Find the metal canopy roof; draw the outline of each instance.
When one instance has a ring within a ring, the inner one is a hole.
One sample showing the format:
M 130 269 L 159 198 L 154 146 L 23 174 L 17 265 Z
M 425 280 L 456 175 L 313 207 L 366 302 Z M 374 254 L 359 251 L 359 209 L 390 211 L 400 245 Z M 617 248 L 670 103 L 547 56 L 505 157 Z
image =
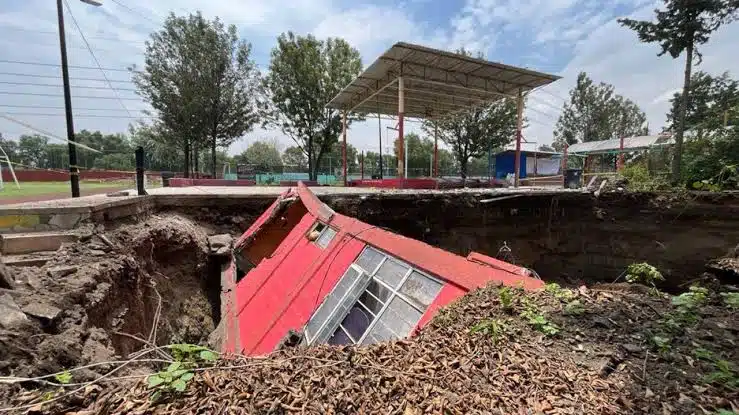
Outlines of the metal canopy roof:
M 399 76 L 403 78 L 405 109 L 405 117 L 430 118 L 470 108 L 478 104 L 516 96 L 520 87 L 522 93 L 550 83 L 561 77 L 421 46 L 400 42 L 390 48 L 328 103 L 327 107 L 354 112 L 393 115 L 398 114 Z
M 593 141 L 573 144 L 568 147 L 568 153 L 595 154 L 603 154 L 607 153 L 620 152 L 620 139 L 609 139 L 611 140 Z M 674 144 L 674 140 L 668 135 L 655 135 L 653 136 L 640 136 L 624 138 L 624 145 L 623 143 L 624 152 L 642 150 L 650 148 Z

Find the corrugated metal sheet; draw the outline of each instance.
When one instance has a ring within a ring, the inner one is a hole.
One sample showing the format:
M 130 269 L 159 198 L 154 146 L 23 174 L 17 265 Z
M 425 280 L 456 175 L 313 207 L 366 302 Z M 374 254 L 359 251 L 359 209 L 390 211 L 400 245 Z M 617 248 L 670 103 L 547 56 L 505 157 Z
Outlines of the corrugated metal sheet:
M 611 140 L 593 141 L 573 144 L 568 147 L 568 153 L 583 153 L 592 154 L 617 152 L 621 149 L 620 139 L 609 139 Z M 631 151 L 647 149 L 651 147 L 669 145 L 674 144 L 674 140 L 669 136 L 657 135 L 651 136 L 640 136 L 624 138 L 624 142 L 623 147 L 625 151 Z

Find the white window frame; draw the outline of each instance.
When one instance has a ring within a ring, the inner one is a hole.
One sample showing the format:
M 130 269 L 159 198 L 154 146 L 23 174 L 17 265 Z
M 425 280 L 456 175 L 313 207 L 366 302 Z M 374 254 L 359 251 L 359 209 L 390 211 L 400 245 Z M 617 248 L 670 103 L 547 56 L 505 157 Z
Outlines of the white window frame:
M 323 250 L 327 249 L 328 247 L 338 234 L 338 231 L 327 224 L 317 220 L 315 224 L 311 228 L 308 234 L 316 230 L 319 225 L 323 226 L 322 230 L 319 233 L 315 240 L 311 241 L 314 244 L 319 248 Z M 334 233 L 333 237 L 329 241 L 325 248 L 318 244 L 318 241 L 324 234 L 330 228 Z
M 373 249 L 383 255 L 382 259 L 372 271 L 366 270 L 354 262 L 346 269 L 352 268 L 360 273 L 353 285 L 348 288 L 337 305 L 333 308 L 311 339 L 306 332 L 306 340 L 309 345 L 314 344 L 315 338 L 336 315 L 338 308 L 344 306 L 349 293 L 353 291 L 357 284 L 361 283 L 365 285 L 362 292 L 367 292 L 384 306 L 376 314 L 372 313 L 367 306 L 360 301 L 361 294 L 353 304 L 360 304 L 373 318 L 361 337 L 355 340 L 341 324 L 346 315 L 342 316 L 331 332 L 341 329 L 354 344 L 362 344 L 368 335 L 379 322 L 380 318 L 386 311 L 392 301 L 397 296 L 413 308 L 423 315 L 428 308 L 422 309 L 416 306 L 415 301 L 410 300 L 406 295 L 400 292 L 400 290 L 414 271 L 440 285 L 440 292 L 444 285 L 444 282 L 409 264 L 396 258 L 380 249 L 367 245 L 357 257 L 357 259 L 369 249 Z M 398 288 L 393 288 L 376 276 L 377 271 L 381 268 L 386 261 L 393 261 L 408 268 L 398 284 Z M 373 280 L 391 292 L 386 301 L 382 301 L 366 289 Z M 383 325 L 399 339 L 403 338 L 407 335 L 400 335 L 391 328 Z M 419 323 L 415 322 L 414 328 Z

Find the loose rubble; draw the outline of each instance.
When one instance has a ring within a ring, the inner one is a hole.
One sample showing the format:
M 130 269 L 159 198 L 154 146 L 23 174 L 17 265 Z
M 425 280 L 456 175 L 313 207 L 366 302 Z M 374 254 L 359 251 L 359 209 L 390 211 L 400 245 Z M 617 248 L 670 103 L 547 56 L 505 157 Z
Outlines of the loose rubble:
M 534 294 L 512 289 L 510 301 L 505 302 L 498 287 L 489 287 L 472 293 L 439 313 L 435 319 L 411 339 L 362 347 L 296 347 L 280 350 L 265 358 L 230 357 L 222 359 L 213 367 L 197 369 L 185 392 L 168 394 L 156 401 L 142 374 L 137 380 L 88 385 L 79 394 L 37 409 L 52 413 L 71 411 L 78 414 L 148 413 L 173 414 L 232 413 L 236 414 L 281 413 L 336 414 L 340 413 L 457 414 L 477 413 L 614 414 L 708 414 L 739 407 L 739 392 L 726 384 L 707 380 L 712 368 L 710 363 L 695 356 L 699 347 L 736 365 L 739 319 L 712 294 L 709 302 L 698 311 L 700 319 L 666 350 L 656 350 L 649 337 L 658 327 L 660 319 L 674 311 L 668 296 L 650 294 L 645 287 L 611 284 L 590 289 L 564 290 L 552 285 Z M 38 392 L 18 396 L 15 405 L 39 405 Z M 540 322 L 525 311 L 539 315 L 557 332 L 542 334 Z

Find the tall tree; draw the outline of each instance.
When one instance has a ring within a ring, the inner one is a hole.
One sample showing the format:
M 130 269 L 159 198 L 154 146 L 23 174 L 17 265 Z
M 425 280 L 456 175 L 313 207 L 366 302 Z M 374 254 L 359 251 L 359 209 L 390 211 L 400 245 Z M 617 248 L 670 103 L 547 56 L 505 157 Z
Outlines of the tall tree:
M 277 172 L 282 170 L 282 162 L 279 151 L 274 141 L 254 141 L 246 150 L 236 157 L 236 161 L 240 163 L 254 165 L 257 172 Z
M 342 123 L 341 114 L 337 110 L 326 108 L 326 104 L 360 73 L 362 66 L 359 52 L 342 39 L 330 38 L 324 41 L 309 35 L 304 37 L 288 32 L 277 37 L 278 45 L 272 50 L 269 71 L 264 83 L 267 98 L 263 103 L 262 108 L 267 119 L 266 124 L 280 128 L 282 132 L 294 140 L 296 145 L 307 155 L 310 179 L 316 180 L 316 168 L 320 163 L 323 156 L 330 151 L 342 131 Z M 361 118 L 358 116 L 350 116 L 348 123 Z
M 219 19 L 207 20 L 199 12 L 185 16 L 170 14 L 161 30 L 152 34 L 150 40 L 146 42 L 145 62 L 143 70 L 138 71 L 133 68 L 133 80 L 141 96 L 153 107 L 164 127 L 172 133 L 170 137 L 176 141 L 184 156 L 185 176 L 189 176 L 191 158 L 197 164 L 200 149 L 209 148 L 215 157 L 215 145 L 226 146 L 251 129 L 255 122 L 255 95 L 257 83 L 257 74 L 249 57 L 250 47 L 247 43 L 238 39 L 235 26 L 225 27 Z
M 477 107 L 465 112 L 435 121 L 438 127 L 438 136 L 445 143 L 450 146 L 453 155 L 459 166 L 462 178 L 466 178 L 468 173 L 468 166 L 470 159 L 480 157 L 488 152 L 492 148 L 501 148 L 513 141 L 515 136 L 517 116 L 516 104 L 513 100 L 508 99 Z M 423 128 L 430 136 L 434 130 L 434 122 L 424 122 Z
M 343 167 L 343 142 L 335 141 L 328 152 L 323 156 L 324 162 L 320 165 L 318 165 L 320 171 L 328 171 L 332 168 Z M 347 167 L 348 171 L 355 171 L 358 167 L 358 150 L 351 144 L 347 143 L 347 151 L 346 155 L 347 161 Z M 327 157 L 332 161 L 330 163 L 326 162 Z M 329 172 L 331 175 L 333 172 Z
M 285 167 L 295 171 L 301 172 L 307 169 L 307 158 L 304 152 L 299 148 L 295 146 L 290 147 L 286 148 L 282 155 L 282 160 Z
M 688 105 L 685 116 L 685 130 L 694 130 L 699 136 L 702 132 L 713 131 L 725 125 L 733 125 L 739 122 L 739 80 L 732 79 L 726 71 L 721 76 L 714 76 L 699 70 L 691 76 Z M 674 129 L 678 115 L 681 102 L 682 94 L 676 92 L 671 100 L 672 107 L 667 115 L 668 128 Z
M 177 138 L 173 132 L 167 129 L 163 122 L 158 121 L 150 125 L 144 124 L 133 124 L 129 126 L 129 134 L 131 138 L 132 147 L 136 147 L 140 146 L 144 148 L 145 162 L 145 167 L 150 170 L 169 171 L 178 169 L 184 162 L 186 154 L 183 147 L 178 145 L 181 141 Z
M 0 136 L 0 145 L 11 162 L 19 162 L 18 151 L 18 142 L 10 139 L 5 138 L 1 133 Z
M 675 152 L 672 164 L 672 181 L 675 185 L 680 180 L 681 172 L 681 162 L 686 110 L 688 106 L 692 65 L 694 54 L 698 57 L 698 64 L 702 56 L 696 47 L 709 41 L 710 35 L 722 25 L 735 19 L 739 8 L 739 0 L 663 0 L 665 10 L 655 9 L 655 21 L 641 21 L 630 19 L 618 19 L 619 23 L 637 32 L 638 37 L 641 42 L 651 43 L 655 42 L 659 44 L 661 48 L 658 57 L 668 53 L 676 60 L 684 51 L 686 56 L 682 97 L 677 114 L 677 123 L 675 131 Z
M 18 154 L 21 163 L 32 167 L 45 168 L 48 160 L 45 149 L 49 141 L 48 137 L 36 134 L 32 135 L 22 135 L 19 137 Z
M 538 147 L 538 151 L 547 152 L 555 152 L 555 148 L 549 145 L 541 145 Z
M 584 71 L 578 75 L 576 84 L 570 92 L 570 101 L 564 105 L 563 110 L 556 124 L 554 134 L 554 148 L 561 151 L 565 146 L 580 142 L 598 141 L 636 135 L 646 134 L 646 115 L 634 102 L 620 95 L 616 94 L 613 86 L 605 83 L 595 84 Z

